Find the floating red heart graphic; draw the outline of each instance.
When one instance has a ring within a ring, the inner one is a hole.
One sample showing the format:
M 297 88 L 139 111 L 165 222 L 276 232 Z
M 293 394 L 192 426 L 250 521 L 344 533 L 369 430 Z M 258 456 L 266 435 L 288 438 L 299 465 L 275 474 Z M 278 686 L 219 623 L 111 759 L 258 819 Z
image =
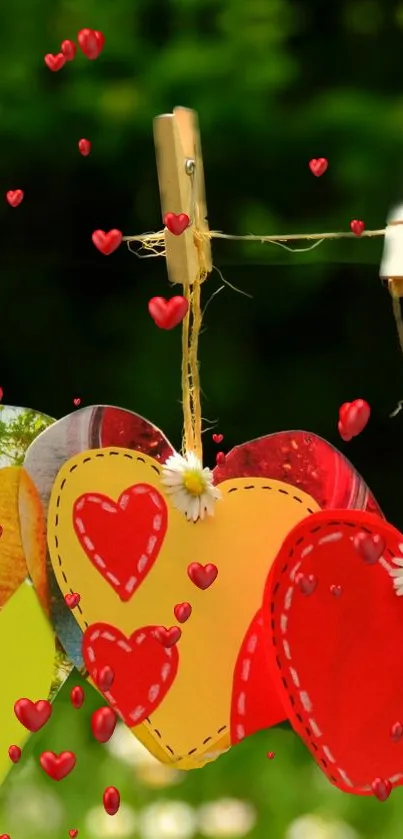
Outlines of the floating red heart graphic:
M 116 503 L 106 496 L 96 493 L 88 493 L 81 496 L 76 500 L 73 510 L 73 526 L 78 539 L 85 553 L 94 566 L 116 592 L 121 600 L 125 602 L 129 600 L 148 574 L 157 558 L 164 539 L 167 527 L 167 508 L 163 496 L 153 487 L 147 484 L 137 484 L 124 490 Z
M 82 156 L 87 156 L 90 154 L 91 150 L 91 141 L 87 139 L 83 138 L 79 140 L 78 145 L 79 150 Z
M 173 329 L 177 325 L 182 322 L 188 311 L 189 305 L 187 300 L 182 296 L 176 296 L 167 300 L 161 297 L 155 297 L 151 299 L 148 304 L 149 313 L 156 324 L 160 328 L 167 330 Z
M 328 160 L 324 158 L 319 158 L 317 159 L 311 159 L 309 163 L 309 167 L 312 173 L 317 177 L 319 177 L 325 173 L 328 167 Z
M 214 443 L 218 444 L 222 442 L 224 438 L 224 436 L 223 434 L 215 433 L 212 435 L 212 439 Z
M 358 399 L 350 403 L 344 403 L 339 410 L 339 419 L 338 428 L 341 438 L 347 441 L 361 433 L 367 424 L 370 417 L 371 410 L 369 405 L 364 399 Z
M 76 839 L 79 833 L 78 829 L 70 829 L 68 832 L 69 837 L 71 837 L 71 839 Z
M 44 726 L 50 718 L 52 711 L 52 707 L 49 701 L 45 700 L 39 700 L 35 702 L 23 697 L 14 704 L 14 711 L 17 718 L 21 724 L 31 732 L 36 732 Z
M 340 585 L 332 584 L 330 587 L 331 594 L 335 597 L 339 597 L 341 596 L 343 591 L 341 586 Z
M 62 752 L 58 755 L 51 751 L 46 751 L 41 754 L 39 759 L 41 767 L 46 773 L 50 777 L 55 781 L 59 781 L 63 779 L 74 769 L 76 762 L 76 758 L 75 754 L 69 751 Z
M 139 629 L 128 639 L 115 627 L 104 623 L 91 625 L 86 631 L 83 640 L 83 655 L 85 664 L 92 678 L 94 671 L 104 667 L 107 662 L 111 662 L 115 676 L 112 688 L 103 694 L 129 727 L 138 725 L 154 712 L 169 690 L 175 679 L 178 667 L 179 655 L 176 646 L 169 649 L 165 648 L 155 637 L 156 626 L 150 626 Z
M 80 594 L 76 593 L 69 593 L 71 594 L 66 594 L 64 600 L 69 609 L 73 609 L 79 604 L 81 597 L 80 599 Z
M 271 751 L 270 750 L 267 754 L 267 758 L 270 760 L 274 759 L 275 757 L 275 752 Z
M 188 215 L 184 213 L 176 214 L 171 212 L 164 215 L 164 224 L 169 231 L 174 235 L 178 236 L 182 234 L 187 228 L 189 226 L 190 220 Z
M 80 406 L 81 402 L 81 399 L 77 397 L 73 399 L 73 403 L 75 407 L 76 407 Z
M 70 696 L 71 702 L 73 706 L 77 709 L 81 708 L 84 702 L 85 696 L 84 689 L 80 686 L 75 686 L 71 689 Z
M 183 602 L 174 606 L 174 614 L 179 623 L 185 623 L 189 618 L 192 612 L 192 605 L 188 602 Z
M 11 745 L 8 750 L 8 753 L 10 758 L 13 763 L 18 763 L 21 757 L 22 751 L 21 753 L 21 748 L 16 745 Z
M 80 47 L 84 55 L 91 60 L 95 60 L 100 54 L 104 45 L 104 37 L 102 33 L 91 29 L 86 28 L 79 31 L 77 38 Z
M 372 783 L 371 786 L 374 794 L 378 800 L 382 802 L 387 800 L 390 795 L 392 790 L 392 786 L 391 782 L 387 779 L 376 778 Z
M 219 465 L 224 465 L 225 463 L 226 458 L 225 453 L 220 451 L 216 455 L 216 464 Z
M 19 189 L 15 190 L 11 190 L 6 193 L 6 199 L 11 207 L 15 208 L 20 205 L 24 197 L 24 192 Z
M 365 228 L 365 224 L 363 221 L 359 220 L 352 220 L 350 224 L 351 231 L 357 236 L 361 236 Z
M 110 707 L 106 706 L 96 710 L 92 715 L 91 720 L 91 727 L 93 735 L 98 742 L 105 743 L 109 741 L 113 734 L 115 729 L 117 720 L 115 712 Z
M 204 590 L 208 589 L 214 582 L 218 574 L 218 568 L 213 564 L 209 563 L 204 566 L 199 563 L 195 562 L 188 565 L 187 572 L 190 579 L 199 589 Z
M 231 743 L 235 744 L 240 742 L 246 737 L 260 730 L 270 728 L 285 720 L 286 714 L 273 684 L 270 678 L 262 679 L 262 674 L 267 672 L 266 652 L 267 644 L 264 632 L 261 612 L 260 609 L 251 623 L 241 646 L 234 672 L 231 705 Z
M 111 786 L 107 788 L 104 792 L 103 797 L 103 802 L 104 808 L 108 815 L 114 815 L 118 812 L 120 805 L 120 796 L 119 792 L 116 788 Z
M 155 636 L 160 643 L 166 648 L 172 647 L 178 642 L 180 638 L 182 633 L 180 628 L 175 626 L 168 628 L 161 626 L 155 628 Z
M 306 575 L 308 574 L 298 573 L 296 576 L 296 583 L 299 589 L 304 595 L 308 596 L 312 594 L 316 590 L 317 584 L 317 578 L 312 574 Z
M 112 229 L 108 233 L 101 230 L 96 230 L 92 235 L 92 241 L 96 248 L 104 255 L 110 255 L 120 247 L 123 237 L 122 232 L 116 229 Z
M 355 548 L 367 564 L 374 564 L 381 558 L 386 548 L 386 544 L 385 540 L 381 535 L 372 533 L 360 532 L 354 536 L 353 543 Z
M 403 724 L 400 722 L 395 722 L 391 729 L 391 736 L 394 742 L 399 742 L 401 739 L 403 735 Z
M 77 51 L 77 47 L 75 43 L 71 40 L 66 40 L 62 41 L 61 47 L 61 51 L 67 61 L 72 61 L 75 57 Z
M 61 52 L 56 55 L 50 54 L 46 54 L 44 58 L 45 63 L 49 69 L 53 72 L 57 72 L 65 65 L 66 61 L 65 55 Z
M 398 665 L 403 638 L 403 600 L 396 596 L 393 581 L 393 558 L 403 551 L 403 535 L 378 516 L 360 511 L 333 511 L 315 513 L 295 527 L 283 544 L 270 572 L 264 595 L 263 618 L 268 645 L 268 661 L 281 701 L 293 727 L 310 750 L 321 769 L 335 785 L 347 792 L 365 795 L 374 793 L 373 779 L 389 779 L 393 787 L 402 784 L 403 776 L 400 752 L 390 736 L 391 728 L 400 715 L 403 690 L 403 669 Z M 354 537 L 362 531 L 380 535 L 386 542 L 385 558 L 373 565 L 363 562 L 353 543 Z M 315 574 L 321 582 L 313 599 L 300 597 L 295 590 L 296 573 Z M 343 590 L 343 598 L 337 599 L 332 596 L 330 587 L 336 575 Z
M 93 676 L 94 676 L 94 680 L 100 691 L 104 693 L 109 690 L 112 686 L 114 681 L 114 673 L 111 667 L 107 665 L 100 669 L 99 673 L 95 669 Z
M 0 387 L 0 402 L 2 401 L 3 397 L 4 394 L 3 389 L 4 388 Z

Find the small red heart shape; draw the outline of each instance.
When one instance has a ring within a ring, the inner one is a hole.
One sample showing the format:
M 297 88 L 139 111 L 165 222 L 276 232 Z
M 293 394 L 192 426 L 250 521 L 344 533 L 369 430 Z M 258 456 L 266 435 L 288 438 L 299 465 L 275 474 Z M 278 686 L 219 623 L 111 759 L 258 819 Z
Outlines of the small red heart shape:
M 77 51 L 77 47 L 75 43 L 71 40 L 66 40 L 62 41 L 61 47 L 61 51 L 67 61 L 72 61 L 75 57 Z
M 104 693 L 109 690 L 112 686 L 114 681 L 114 673 L 111 667 L 107 665 L 100 669 L 99 673 L 95 669 L 93 676 L 96 684 L 100 691 Z
M 403 599 L 396 596 L 393 579 L 393 559 L 402 554 L 403 535 L 377 515 L 356 510 L 333 510 L 314 513 L 297 525 L 285 540 L 271 569 L 264 593 L 263 617 L 267 643 L 268 665 L 281 701 L 292 725 L 332 783 L 346 792 L 363 795 L 382 794 L 403 782 L 400 751 L 390 734 L 401 713 L 401 699 L 403 692 L 403 669 L 398 665 L 403 638 Z M 362 532 L 380 535 L 388 546 L 382 559 L 371 565 L 364 562 L 354 546 L 354 537 Z M 295 587 L 297 573 L 316 576 L 321 581 L 314 598 L 299 597 Z M 333 598 L 330 589 L 336 575 L 344 596 L 339 599 Z
M 122 232 L 116 229 L 112 229 L 108 233 L 101 230 L 96 230 L 92 235 L 92 241 L 96 248 L 104 255 L 110 255 L 118 249 L 122 242 L 123 237 Z
M 187 573 L 192 583 L 202 590 L 208 589 L 214 582 L 218 574 L 218 568 L 213 564 L 209 563 L 204 566 L 197 562 L 188 564 Z
M 31 732 L 37 732 L 46 724 L 50 717 L 52 712 L 52 706 L 48 700 L 40 700 L 34 702 L 26 698 L 22 698 L 14 704 L 14 709 L 15 715 L 21 724 Z
M 189 216 L 184 213 L 176 214 L 171 212 L 165 214 L 164 219 L 164 224 L 166 227 L 173 235 L 178 236 L 182 234 L 188 227 L 190 222 Z
M 93 735 L 98 742 L 105 743 L 109 741 L 113 734 L 116 726 L 117 718 L 115 713 L 112 708 L 106 706 L 94 711 L 91 718 L 91 727 Z
M 56 781 L 59 781 L 65 778 L 74 768 L 76 764 L 76 755 L 70 751 L 63 751 L 58 755 L 51 751 L 45 751 L 40 756 L 39 761 L 42 768 L 49 777 Z
M 180 628 L 175 626 L 168 628 L 161 626 L 155 628 L 155 636 L 160 643 L 166 648 L 170 648 L 177 644 L 180 639 L 182 632 Z
M 65 602 L 69 609 L 74 609 L 79 603 L 81 598 L 79 593 L 70 593 L 70 594 L 66 594 L 64 598 Z
M 53 72 L 57 72 L 65 65 L 66 61 L 65 55 L 61 52 L 56 55 L 50 54 L 46 54 L 44 58 L 45 63 L 49 69 Z
M 275 752 L 271 751 L 270 750 L 267 754 L 267 758 L 270 760 L 273 760 L 275 757 Z
M 403 724 L 399 721 L 395 723 L 394 723 L 391 729 L 391 737 L 394 742 L 399 742 L 401 739 L 403 735 Z
M 387 779 L 376 778 L 371 785 L 373 792 L 377 799 L 382 802 L 386 801 L 389 797 L 392 790 L 392 786 L 391 782 Z
M 79 140 L 78 145 L 79 150 L 82 156 L 87 156 L 90 154 L 91 150 L 91 141 L 87 139 L 83 138 Z
M 352 220 L 350 224 L 351 231 L 357 236 L 361 236 L 365 228 L 365 224 L 363 221 L 359 220 Z
M 8 750 L 8 753 L 10 758 L 13 763 L 18 763 L 21 757 L 22 751 L 21 753 L 21 748 L 16 745 L 11 745 Z
M 88 28 L 86 28 L 79 31 L 77 38 L 80 47 L 84 55 L 90 60 L 94 60 L 98 58 L 103 48 L 105 40 L 102 33 Z
M 120 805 L 120 796 L 119 792 L 116 788 L 111 786 L 107 788 L 104 792 L 103 797 L 103 803 L 105 811 L 109 815 L 114 815 L 118 812 Z
M 85 697 L 84 689 L 80 686 L 75 686 L 71 689 L 70 696 L 71 702 L 74 708 L 78 709 L 82 707 Z
M 74 406 L 76 407 L 80 406 L 81 402 L 81 398 L 77 398 L 79 397 L 75 398 L 74 397 L 73 402 Z
M 307 575 L 302 573 L 298 573 L 295 580 L 297 585 L 299 589 L 304 595 L 308 596 L 312 594 L 316 590 L 318 582 L 316 577 L 312 574 Z
M 335 597 L 339 597 L 343 594 L 343 590 L 341 586 L 336 584 L 332 584 L 330 587 L 331 594 Z
M 17 190 L 11 190 L 6 193 L 6 199 L 10 206 L 14 208 L 20 205 L 24 198 L 24 192 L 18 188 Z
M 319 177 L 325 173 L 328 167 L 328 160 L 324 158 L 319 158 L 317 159 L 311 159 L 309 163 L 309 167 L 312 173 L 317 177 Z
M 72 839 L 76 839 L 79 833 L 78 829 L 70 829 L 68 832 L 68 834 L 71 838 Z
M 343 439 L 347 441 L 361 433 L 366 426 L 369 420 L 371 412 L 369 404 L 364 399 L 358 399 L 350 403 L 344 403 L 339 410 L 339 422 L 338 427 L 340 435 Z
M 354 536 L 353 541 L 354 546 L 366 564 L 375 564 L 382 556 L 386 548 L 386 544 L 385 540 L 381 535 L 372 533 L 360 532 Z
M 73 524 L 76 535 L 89 560 L 124 602 L 130 599 L 146 577 L 156 560 L 164 540 L 167 527 L 167 507 L 163 496 L 152 486 L 145 484 L 136 484 L 124 490 L 116 502 L 104 495 L 97 493 L 88 493 L 78 497 L 73 508 Z
M 223 434 L 215 433 L 212 435 L 212 439 L 214 443 L 218 444 L 222 442 L 224 438 L 224 436 Z
M 221 451 L 216 454 L 216 465 L 224 465 L 226 461 L 226 456 L 224 452 Z
M 111 662 L 115 676 L 112 688 L 104 692 L 105 697 L 129 727 L 140 725 L 146 718 L 152 714 L 167 694 L 175 679 L 178 670 L 179 654 L 176 645 L 168 650 L 155 637 L 156 626 L 149 626 L 138 629 L 128 639 L 114 626 L 100 622 L 89 627 L 83 635 L 83 656 L 86 667 L 94 681 L 94 673 Z
M 174 606 L 174 614 L 179 623 L 185 623 L 189 618 L 192 612 L 192 605 L 188 602 L 183 602 Z
M 172 329 L 182 322 L 188 311 L 189 305 L 187 300 L 182 296 L 178 295 L 167 300 L 161 297 L 155 297 L 151 299 L 148 304 L 149 313 L 157 326 L 162 329 L 168 330 Z

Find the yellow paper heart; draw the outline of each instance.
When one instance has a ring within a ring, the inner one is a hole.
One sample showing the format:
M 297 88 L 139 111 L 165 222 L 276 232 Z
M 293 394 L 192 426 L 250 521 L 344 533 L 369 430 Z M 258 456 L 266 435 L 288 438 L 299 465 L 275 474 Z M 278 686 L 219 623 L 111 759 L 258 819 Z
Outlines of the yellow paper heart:
M 101 493 L 116 503 L 124 490 L 137 484 L 148 484 L 164 495 L 160 465 L 152 458 L 131 450 L 104 448 L 81 453 L 64 463 L 55 480 L 48 508 L 48 548 L 54 573 L 63 596 L 73 591 L 81 594 L 80 607 L 73 612 L 83 633 L 93 623 L 105 622 L 117 628 L 127 637 L 142 627 L 152 625 L 172 626 L 177 623 L 172 612 L 176 603 L 190 601 L 193 610 L 190 618 L 183 626 L 178 648 L 180 658 L 178 674 L 168 693 L 145 723 L 134 728 L 134 732 L 160 760 L 186 770 L 209 761 L 230 745 L 229 730 L 234 668 L 241 645 L 249 626 L 261 603 L 264 585 L 271 565 L 286 535 L 299 521 L 319 508 L 313 498 L 289 485 L 266 479 L 241 478 L 220 483 L 222 499 L 216 503 L 214 517 L 192 524 L 175 509 L 167 496 L 168 528 L 156 562 L 130 600 L 124 603 L 89 559 L 78 539 L 73 525 L 73 506 L 83 494 Z M 219 570 L 217 579 L 209 589 L 201 591 L 188 579 L 187 568 L 191 562 L 215 564 Z

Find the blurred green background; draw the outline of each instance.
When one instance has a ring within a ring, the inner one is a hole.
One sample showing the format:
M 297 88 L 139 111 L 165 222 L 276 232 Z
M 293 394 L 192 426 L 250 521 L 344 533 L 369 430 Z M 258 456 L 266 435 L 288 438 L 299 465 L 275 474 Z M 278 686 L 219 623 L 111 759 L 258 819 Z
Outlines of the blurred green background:
M 392 0 L 353 0 L 326 4 L 317 0 L 139 0 L 18 0 L 3 8 L 0 35 L 1 190 L 24 189 L 26 198 L 17 210 L 1 203 L 1 384 L 7 404 L 26 405 L 58 418 L 69 411 L 76 396 L 85 404 L 118 404 L 150 418 L 178 447 L 181 433 L 180 378 L 180 332 L 159 332 L 146 312 L 149 297 L 170 294 L 163 260 L 140 260 L 123 248 L 107 259 L 90 242 L 94 229 L 120 228 L 127 235 L 161 228 L 152 131 L 152 117 L 179 104 L 196 108 L 200 116 L 210 227 L 231 233 L 278 233 L 348 229 L 352 218 L 364 219 L 367 228 L 382 228 L 390 205 L 403 197 L 403 92 L 401 71 L 403 4 Z M 250 300 L 226 286 L 208 305 L 200 347 L 204 417 L 224 433 L 226 448 L 262 434 L 292 427 L 312 430 L 342 448 L 365 477 L 392 523 L 403 528 L 400 465 L 403 457 L 403 415 L 388 418 L 403 394 L 403 358 L 398 346 L 389 297 L 378 278 L 383 239 L 327 242 L 311 252 L 291 254 L 277 247 L 227 242 L 214 243 L 213 260 L 228 282 L 253 296 Z M 345 795 L 331 787 L 292 732 L 279 730 L 259 734 L 205 769 L 186 775 L 160 768 L 122 728 L 106 747 L 92 741 L 88 719 L 101 700 L 88 688 L 85 708 L 75 712 L 69 704 L 69 689 L 80 680 L 74 675 L 55 704 L 51 725 L 31 739 L 22 760 L 0 791 L 0 829 L 15 839 L 62 839 L 76 826 L 80 839 L 111 837 L 157 839 L 249 836 L 254 839 L 349 839 L 400 836 L 403 813 L 403 792 L 396 790 L 386 804 Z M 86 26 L 104 31 L 106 44 L 101 58 L 91 63 L 81 55 L 55 75 L 46 68 L 42 57 Z M 340 443 L 336 429 L 339 404 L 360 397 L 368 399 L 374 412 L 368 429 L 351 444 Z M 79 757 L 76 771 L 59 785 L 49 781 L 37 767 L 37 756 L 49 743 L 54 750 L 76 749 Z M 111 784 L 120 788 L 123 804 L 117 817 L 103 815 L 102 791 Z M 328 173 L 317 179 L 311 175 L 307 161 L 320 155 L 329 158 Z M 204 286 L 204 304 L 222 284 L 216 271 Z M 91 157 L 81 158 L 76 146 L 82 136 L 93 141 Z M 206 433 L 206 460 L 213 464 L 214 448 Z

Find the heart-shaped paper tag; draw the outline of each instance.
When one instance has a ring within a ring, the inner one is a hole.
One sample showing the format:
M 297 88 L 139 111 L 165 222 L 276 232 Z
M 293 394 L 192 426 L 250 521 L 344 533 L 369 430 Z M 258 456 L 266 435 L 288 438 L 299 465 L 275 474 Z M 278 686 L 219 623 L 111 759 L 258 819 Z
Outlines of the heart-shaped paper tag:
M 317 513 L 298 524 L 285 540 L 270 573 L 264 596 L 263 617 L 271 670 L 282 703 L 293 726 L 331 782 L 343 790 L 363 795 L 374 793 L 376 779 L 393 786 L 403 784 L 402 747 L 391 735 L 394 724 L 402 717 L 403 672 L 400 653 L 403 641 L 403 599 L 396 596 L 394 581 L 403 568 L 393 562 L 399 556 L 403 565 L 403 535 L 380 517 L 360 511 L 338 511 Z M 376 563 L 369 564 L 360 550 L 356 538 L 361 533 L 376 535 L 383 541 L 386 550 Z M 295 582 L 299 574 L 315 576 L 317 583 L 315 590 L 307 597 Z M 339 596 L 335 597 L 332 589 L 339 586 Z

